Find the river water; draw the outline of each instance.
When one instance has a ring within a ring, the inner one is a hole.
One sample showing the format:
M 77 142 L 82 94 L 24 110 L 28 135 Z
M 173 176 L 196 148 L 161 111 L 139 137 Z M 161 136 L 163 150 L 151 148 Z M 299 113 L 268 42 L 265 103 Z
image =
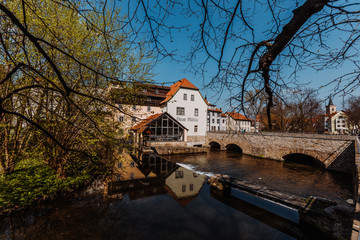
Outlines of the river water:
M 305 165 L 293 162 L 284 162 L 254 157 L 246 155 L 241 155 L 235 152 L 219 151 L 210 151 L 205 154 L 173 155 L 165 156 L 168 160 L 183 164 L 188 168 L 207 173 L 209 175 L 216 173 L 226 174 L 244 181 L 284 192 L 290 193 L 304 197 L 312 196 L 317 196 L 339 201 L 344 201 L 352 198 L 352 176 L 348 174 L 326 171 L 314 166 Z
M 109 181 L 70 198 L 64 198 L 4 217 L 0 217 L 0 239 L 136 239 L 208 239 L 311 239 L 314 235 L 297 226 L 298 216 L 295 211 L 256 198 L 236 190 L 232 190 L 232 196 L 226 198 L 213 194 L 206 180 L 206 175 L 217 173 L 228 174 L 241 179 L 275 189 L 293 192 L 302 196 L 317 195 L 341 201 L 351 197 L 351 178 L 345 175 L 326 172 L 312 167 L 295 164 L 285 164 L 275 161 L 250 157 L 234 153 L 220 152 L 210 152 L 205 154 L 169 156 L 170 162 L 158 157 L 146 158 L 142 164 L 127 169 L 130 178 L 120 181 L 115 177 Z M 107 186 L 105 195 L 101 186 Z

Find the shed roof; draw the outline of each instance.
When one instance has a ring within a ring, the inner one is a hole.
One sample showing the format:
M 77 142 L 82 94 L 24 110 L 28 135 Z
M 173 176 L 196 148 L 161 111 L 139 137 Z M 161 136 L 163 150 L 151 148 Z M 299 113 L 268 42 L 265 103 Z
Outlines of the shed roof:
M 165 112 L 163 113 L 155 114 L 150 116 L 134 126 L 130 129 L 137 133 L 142 133 L 146 130 L 148 129 L 148 125 L 152 122 L 164 115 L 166 115 L 180 126 L 184 129 L 188 129 L 185 127 L 179 122 L 169 114 Z

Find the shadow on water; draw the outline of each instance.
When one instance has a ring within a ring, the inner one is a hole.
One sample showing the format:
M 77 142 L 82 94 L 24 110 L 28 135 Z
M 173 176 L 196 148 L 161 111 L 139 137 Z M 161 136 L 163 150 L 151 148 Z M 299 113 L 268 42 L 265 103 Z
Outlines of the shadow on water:
M 206 177 L 155 155 L 147 155 L 139 165 L 130 162 L 128 166 L 120 166 L 127 171 L 121 179 L 116 174 L 103 183 L 105 192 L 91 189 L 70 198 L 64 198 L 7 216 L 0 217 L 0 239 L 166 239 L 292 239 L 297 238 L 308 239 L 308 235 L 294 221 L 281 215 L 288 210 L 270 205 L 271 212 L 265 208 L 266 204 L 255 198 L 236 192 L 228 196 L 214 195 L 206 181 Z M 228 152 L 224 156 L 230 159 L 240 154 Z
M 297 163 L 302 165 L 306 165 L 321 169 L 324 169 L 324 166 L 321 161 L 311 156 L 305 154 L 301 154 L 295 153 L 297 154 L 291 154 L 284 156 L 284 160 L 285 164 L 290 162 L 293 163 Z

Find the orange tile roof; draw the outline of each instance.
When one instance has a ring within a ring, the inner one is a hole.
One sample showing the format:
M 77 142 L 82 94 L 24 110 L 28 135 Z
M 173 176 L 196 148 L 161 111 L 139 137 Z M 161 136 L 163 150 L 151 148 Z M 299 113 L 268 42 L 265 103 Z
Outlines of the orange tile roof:
M 234 111 L 232 112 L 227 112 L 227 114 L 235 120 L 239 120 L 250 121 L 250 119 L 249 119 L 243 115 L 239 113 L 237 113 Z
M 131 128 L 131 129 L 137 133 L 141 133 L 145 131 L 147 129 L 147 125 L 151 122 L 159 117 L 164 114 L 166 113 L 158 113 L 160 114 L 155 114 L 150 116 L 146 119 L 142 121 L 136 125 Z
M 221 117 L 226 117 L 226 114 L 222 113 L 221 112 Z
M 221 114 L 222 111 L 216 108 L 214 109 L 208 109 L 208 111 L 216 112 L 220 112 Z
M 322 116 L 327 117 L 331 117 L 335 116 L 338 112 L 330 114 L 325 114 Z
M 187 88 L 189 89 L 200 90 L 195 86 L 188 80 L 184 78 L 181 80 L 180 80 L 172 85 L 170 86 L 170 90 L 166 95 L 166 97 L 160 104 L 166 103 L 168 101 L 173 97 L 180 88 Z

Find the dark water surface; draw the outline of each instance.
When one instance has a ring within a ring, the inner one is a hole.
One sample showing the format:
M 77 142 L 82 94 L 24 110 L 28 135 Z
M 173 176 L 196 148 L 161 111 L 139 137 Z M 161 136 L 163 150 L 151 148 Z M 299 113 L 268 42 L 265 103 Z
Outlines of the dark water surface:
M 211 151 L 204 154 L 170 155 L 164 158 L 182 164 L 197 171 L 209 173 L 216 173 L 227 174 L 231 176 L 248 182 L 257 184 L 268 188 L 298 195 L 303 197 L 314 196 L 319 196 L 338 201 L 344 201 L 352 198 L 352 175 L 336 172 L 326 171 L 315 167 L 291 162 L 284 162 L 258 158 L 246 155 L 241 155 L 238 153 L 222 151 Z
M 144 160 L 142 165 L 129 169 L 131 178 L 124 181 L 111 181 L 107 183 L 99 183 L 108 186 L 107 194 L 101 191 L 79 195 L 71 198 L 59 199 L 32 209 L 15 213 L 10 216 L 0 218 L 0 239 L 135 239 L 208 239 L 308 239 L 315 236 L 296 225 L 298 214 L 292 210 L 277 206 L 235 190 L 231 196 L 225 197 L 214 195 L 206 181 L 206 176 L 199 174 L 187 169 L 190 163 L 195 169 L 205 172 L 225 173 L 253 182 L 258 182 L 267 186 L 293 192 L 299 193 L 304 196 L 314 192 L 318 194 L 337 199 L 345 199 L 351 196 L 351 188 L 342 175 L 333 174 L 314 169 L 310 167 L 293 164 L 287 165 L 275 161 L 253 158 L 222 152 L 211 152 L 207 154 L 174 156 L 170 160 L 185 164 L 184 167 L 157 157 Z

